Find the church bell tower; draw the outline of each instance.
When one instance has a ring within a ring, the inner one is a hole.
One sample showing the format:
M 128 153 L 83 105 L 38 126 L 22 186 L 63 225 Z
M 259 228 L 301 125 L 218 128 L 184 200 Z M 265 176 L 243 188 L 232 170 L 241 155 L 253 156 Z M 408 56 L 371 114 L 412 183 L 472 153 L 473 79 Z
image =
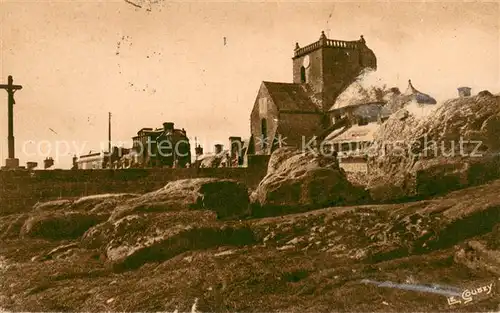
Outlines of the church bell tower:
M 365 39 L 361 36 L 359 40 L 353 41 L 332 40 L 327 38 L 322 30 L 319 40 L 302 48 L 296 43 L 293 60 L 293 83 L 300 84 L 304 84 L 304 86 L 313 97 L 320 110 L 326 112 L 333 104 L 338 95 L 353 82 L 363 69 L 368 68 L 376 70 L 377 66 L 376 56 L 366 45 Z

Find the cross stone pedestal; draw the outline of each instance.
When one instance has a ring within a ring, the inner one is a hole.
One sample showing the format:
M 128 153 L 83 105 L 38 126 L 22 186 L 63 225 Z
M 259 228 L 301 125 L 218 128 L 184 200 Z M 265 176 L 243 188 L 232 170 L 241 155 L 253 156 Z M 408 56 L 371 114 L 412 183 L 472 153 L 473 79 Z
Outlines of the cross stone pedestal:
M 8 158 L 6 159 L 5 168 L 8 169 L 18 169 L 19 167 L 19 159 L 15 158 Z
M 22 89 L 22 86 L 13 84 L 13 78 L 9 74 L 8 79 L 8 84 L 0 84 L 0 89 L 5 89 L 8 94 L 8 159 L 6 159 L 6 164 L 5 169 L 15 169 L 19 168 L 19 160 L 15 158 L 14 128 L 13 123 L 14 123 L 13 110 L 13 106 L 15 103 L 14 97 L 14 93 L 18 90 Z

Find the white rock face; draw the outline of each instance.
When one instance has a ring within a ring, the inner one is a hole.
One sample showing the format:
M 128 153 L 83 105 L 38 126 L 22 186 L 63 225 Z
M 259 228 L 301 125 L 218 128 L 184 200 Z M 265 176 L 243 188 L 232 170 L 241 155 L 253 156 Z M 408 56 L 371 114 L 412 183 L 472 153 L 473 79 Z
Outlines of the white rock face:
M 414 195 L 419 194 L 418 186 L 415 186 L 417 173 L 422 177 L 432 176 L 434 187 L 450 185 L 451 190 L 476 183 L 470 179 L 481 181 L 500 176 L 497 159 L 500 148 L 500 97 L 484 93 L 480 95 L 463 98 L 452 99 L 436 106 L 432 110 L 420 111 L 418 105 L 412 104 L 394 114 L 378 129 L 372 147 L 368 150 L 369 157 L 368 162 L 371 175 L 369 183 L 373 186 L 387 183 L 386 177 L 392 177 L 391 185 L 397 187 L 399 195 L 393 196 Z M 481 170 L 487 177 L 479 178 Z M 395 190 L 388 191 L 388 198 Z M 440 176 L 450 181 L 439 180 Z

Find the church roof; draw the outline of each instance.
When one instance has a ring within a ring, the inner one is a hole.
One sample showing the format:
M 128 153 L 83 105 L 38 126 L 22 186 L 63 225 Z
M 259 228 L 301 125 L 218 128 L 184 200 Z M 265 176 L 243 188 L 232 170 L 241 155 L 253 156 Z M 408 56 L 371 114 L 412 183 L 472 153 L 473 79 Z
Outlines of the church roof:
M 436 104 L 437 102 L 434 98 L 427 94 L 418 91 L 412 84 L 410 79 L 408 82 L 408 87 L 404 95 L 405 96 L 416 100 L 418 104 Z
M 271 82 L 263 81 L 263 83 L 267 90 L 273 101 L 280 111 L 296 111 L 297 113 L 304 112 L 319 112 L 319 110 L 312 100 L 305 86 L 301 84 Z

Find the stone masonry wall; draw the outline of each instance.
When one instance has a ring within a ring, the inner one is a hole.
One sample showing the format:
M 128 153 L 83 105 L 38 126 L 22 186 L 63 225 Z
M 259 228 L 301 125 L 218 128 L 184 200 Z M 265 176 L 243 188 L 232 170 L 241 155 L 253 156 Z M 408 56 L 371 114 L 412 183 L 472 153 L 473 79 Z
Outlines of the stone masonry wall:
M 64 198 L 79 197 L 89 195 L 108 193 L 142 193 L 151 191 L 161 188 L 170 181 L 189 178 L 208 177 L 234 179 L 244 183 L 250 188 L 254 188 L 266 174 L 268 164 L 262 161 L 262 165 L 245 168 L 214 168 L 144 169 L 108 170 L 50 170 L 45 171 L 41 170 L 32 172 L 24 171 L 0 171 L 0 216 L 16 212 L 27 211 L 37 202 Z

